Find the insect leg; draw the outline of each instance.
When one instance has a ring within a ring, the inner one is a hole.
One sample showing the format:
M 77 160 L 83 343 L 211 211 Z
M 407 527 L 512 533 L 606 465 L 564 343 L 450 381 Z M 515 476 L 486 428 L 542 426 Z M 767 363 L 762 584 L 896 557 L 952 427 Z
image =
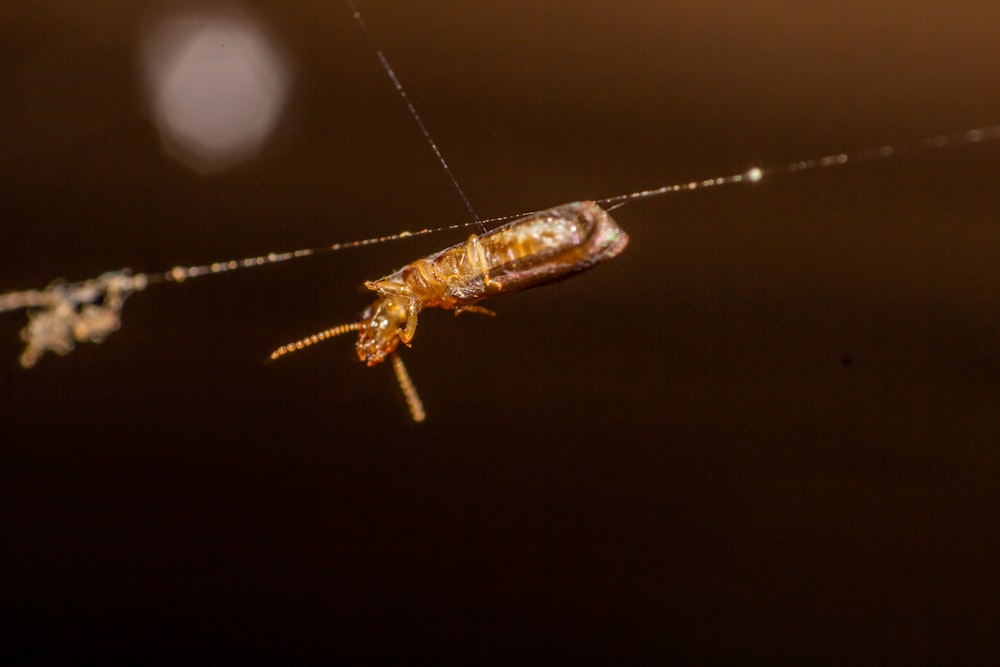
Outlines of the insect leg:
M 464 312 L 476 313 L 492 317 L 496 317 L 496 312 L 490 309 L 476 305 L 466 305 L 462 306 L 456 307 L 454 312 L 456 316 Z
M 399 338 L 404 344 L 409 345 L 415 333 L 418 315 L 420 308 L 418 307 L 416 299 L 411 298 L 407 307 L 407 319 L 405 328 L 399 334 Z

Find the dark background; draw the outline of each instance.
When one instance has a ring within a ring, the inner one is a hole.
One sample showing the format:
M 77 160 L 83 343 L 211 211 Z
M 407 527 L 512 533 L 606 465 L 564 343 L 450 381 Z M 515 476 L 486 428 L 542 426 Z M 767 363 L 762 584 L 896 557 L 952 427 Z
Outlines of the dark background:
M 1000 451 L 1000 199 L 1000 146 L 987 144 L 766 180 L 762 184 L 660 198 L 615 211 L 633 241 L 620 259 L 564 283 L 488 302 L 497 319 L 426 311 L 406 360 L 430 415 L 425 425 L 411 425 L 390 370 L 359 365 L 349 340 L 335 341 L 275 364 L 261 362 L 277 344 L 356 317 L 370 299 L 358 285 L 465 236 L 454 232 L 149 290 L 127 303 L 120 333 L 26 372 L 17 365 L 22 314 L 0 316 L 0 650 L 191 654 L 467 655 L 658 658 L 674 662 L 822 657 L 985 661 L 997 657 Z M 995 3 L 901 1 L 808 3 L 365 2 L 360 8 L 480 215 L 495 216 L 1000 122 Z M 277 133 L 253 163 L 200 177 L 165 156 L 145 108 L 138 59 L 140 32 L 157 3 L 32 1 L 0 5 L 0 220 L 0 289 L 40 288 L 54 278 L 80 279 L 125 266 L 147 271 L 465 221 L 468 215 L 341 3 L 332 2 L 247 3 L 296 68 L 290 102 Z

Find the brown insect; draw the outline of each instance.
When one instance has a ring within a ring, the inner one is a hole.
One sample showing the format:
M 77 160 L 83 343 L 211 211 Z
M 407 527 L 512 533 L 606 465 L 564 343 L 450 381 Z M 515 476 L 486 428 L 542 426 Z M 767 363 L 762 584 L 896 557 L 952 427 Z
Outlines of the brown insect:
M 414 421 L 422 422 L 426 415 L 415 388 L 396 349 L 400 341 L 409 346 L 414 337 L 419 311 L 434 307 L 464 312 L 474 312 L 494 316 L 494 312 L 475 304 L 489 296 L 524 290 L 567 278 L 617 256 L 627 246 L 628 236 L 603 208 L 592 200 L 566 204 L 512 221 L 481 236 L 473 235 L 466 241 L 414 262 L 379 280 L 366 282 L 366 286 L 380 295 L 365 311 L 359 321 L 336 326 L 279 348 L 270 355 L 272 360 L 344 333 L 358 331 L 357 351 L 359 358 L 369 366 L 379 364 L 389 356 Z

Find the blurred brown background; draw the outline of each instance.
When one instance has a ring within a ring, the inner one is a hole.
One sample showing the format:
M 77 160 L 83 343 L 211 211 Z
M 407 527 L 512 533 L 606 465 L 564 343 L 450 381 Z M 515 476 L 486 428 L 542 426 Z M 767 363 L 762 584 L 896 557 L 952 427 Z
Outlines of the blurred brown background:
M 1000 146 L 987 144 L 766 180 L 758 186 L 673 195 L 616 211 L 633 244 L 613 263 L 565 283 L 489 302 L 497 319 L 427 312 L 406 359 L 429 412 L 427 424 L 411 426 L 389 368 L 364 369 L 344 339 L 270 365 L 261 362 L 276 345 L 357 316 L 370 299 L 358 285 L 465 236 L 461 231 L 148 290 L 126 304 L 122 332 L 26 372 L 16 365 L 22 314 L 0 315 L 0 584 L 4 651 L 304 654 L 634 657 L 678 662 L 829 657 L 875 661 L 997 658 L 1000 453 L 1000 199 Z M 999 7 L 987 2 L 928 3 L 900 1 L 824 3 L 364 2 L 359 7 L 480 215 L 490 217 L 1000 122 Z M 288 73 L 287 100 L 261 149 L 243 163 L 201 174 L 165 153 L 150 104 L 146 39 L 166 19 L 187 16 L 196 27 L 214 3 L 32 1 L 0 4 L 0 221 L 0 289 L 21 289 L 127 266 L 147 271 L 466 221 L 468 214 L 340 1 L 243 2 L 237 15 L 266 39 Z

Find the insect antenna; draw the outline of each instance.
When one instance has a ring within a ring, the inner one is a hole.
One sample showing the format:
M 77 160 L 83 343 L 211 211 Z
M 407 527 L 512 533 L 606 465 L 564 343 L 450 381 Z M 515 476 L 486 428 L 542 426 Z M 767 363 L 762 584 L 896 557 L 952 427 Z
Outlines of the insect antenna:
M 418 423 L 424 421 L 426 414 L 421 400 L 417 391 L 399 354 L 394 352 L 390 356 L 395 373 L 400 387 L 402 391 L 413 420 Z
M 276 360 L 281 357 L 319 343 L 342 334 L 358 330 L 364 322 L 358 322 L 343 324 L 333 327 L 282 346 L 273 351 L 269 357 L 270 362 Z
M 412 418 L 416 422 L 424 421 L 426 414 L 421 400 L 414 384 L 399 354 L 394 352 L 390 356 L 394 372 Z M 359 321 L 336 326 L 279 347 L 269 355 L 269 361 L 274 361 L 284 356 L 343 334 L 358 330 L 364 323 Z

